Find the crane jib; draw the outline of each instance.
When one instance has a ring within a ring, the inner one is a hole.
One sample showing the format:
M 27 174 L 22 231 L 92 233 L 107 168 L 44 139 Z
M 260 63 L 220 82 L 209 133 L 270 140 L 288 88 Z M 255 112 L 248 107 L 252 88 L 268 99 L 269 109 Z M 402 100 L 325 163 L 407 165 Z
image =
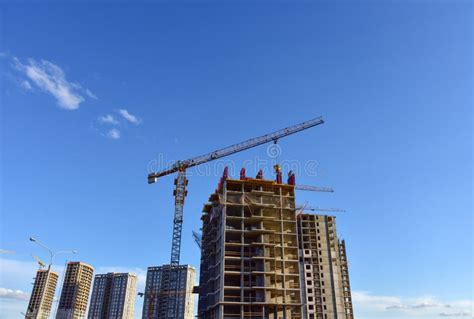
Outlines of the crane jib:
M 196 157 L 186 160 L 177 162 L 170 167 L 159 172 L 150 173 L 148 176 L 149 183 L 153 183 L 156 178 L 174 173 L 180 170 L 192 167 L 220 158 L 260 145 L 273 141 L 275 142 L 279 139 L 318 125 L 324 123 L 322 116 L 314 119 L 295 125 L 255 138 L 250 139 L 212 152 L 207 154 Z

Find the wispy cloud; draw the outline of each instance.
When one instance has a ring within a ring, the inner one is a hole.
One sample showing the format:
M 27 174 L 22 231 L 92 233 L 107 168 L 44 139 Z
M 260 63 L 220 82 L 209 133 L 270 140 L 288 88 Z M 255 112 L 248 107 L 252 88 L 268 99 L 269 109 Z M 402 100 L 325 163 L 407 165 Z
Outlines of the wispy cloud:
M 0 249 L 0 254 L 15 254 L 15 251 L 4 249 Z
M 120 132 L 119 130 L 114 128 L 115 129 L 111 129 L 107 132 L 106 137 L 113 139 L 120 139 Z
M 140 119 L 136 116 L 130 113 L 125 109 L 119 109 L 118 112 L 124 119 L 131 123 L 136 124 L 134 125 L 138 125 L 141 123 L 141 119 Z
M 28 91 L 31 91 L 33 89 L 29 81 L 25 80 L 22 80 L 20 84 L 22 88 Z
M 0 298 L 12 299 L 17 300 L 28 300 L 29 298 L 29 294 L 21 290 L 15 290 L 7 288 L 1 287 L 0 288 Z
M 467 312 L 449 313 L 444 312 L 439 314 L 440 317 L 473 317 L 472 313 Z
M 22 261 L 14 259 L 6 258 L 0 258 L 0 267 L 1 271 L 0 282 L 0 287 L 13 287 L 25 290 L 29 288 L 31 279 L 35 274 L 38 268 L 37 264 L 33 261 Z
M 474 318 L 473 309 L 474 305 L 474 301 L 465 300 L 445 301 L 429 296 L 424 296 L 413 298 L 405 298 L 397 296 L 376 295 L 369 292 L 359 291 L 353 291 L 353 301 L 356 313 L 366 318 L 381 318 L 385 317 L 396 318 L 418 317 L 422 318 L 447 317 L 455 318 L 468 317 Z
M 120 127 L 122 131 L 122 129 L 127 129 L 126 123 L 129 122 L 138 125 L 141 123 L 141 119 L 135 115 L 130 113 L 127 109 L 119 109 L 115 111 L 119 114 L 118 115 L 106 114 L 98 117 L 98 122 L 103 126 L 97 127 L 97 129 L 101 135 L 108 138 L 116 140 L 120 138 L 122 132 L 116 128 L 104 130 L 103 125 L 114 125 Z
M 99 98 L 88 89 L 85 89 L 85 94 L 91 98 L 94 99 L 98 100 L 97 99 Z
M 41 60 L 29 59 L 24 63 L 21 62 L 19 58 L 13 57 L 13 65 L 26 79 L 20 82 L 22 87 L 28 90 L 32 90 L 32 83 L 34 85 L 43 91 L 48 93 L 54 97 L 61 108 L 68 110 L 73 110 L 78 109 L 80 105 L 85 99 L 81 92 L 92 98 L 97 98 L 90 90 L 84 89 L 78 84 L 67 80 L 65 72 L 58 65 L 46 60 Z
M 107 114 L 105 115 L 99 116 L 98 120 L 102 123 L 116 125 L 119 123 L 115 118 L 115 117 L 109 114 Z

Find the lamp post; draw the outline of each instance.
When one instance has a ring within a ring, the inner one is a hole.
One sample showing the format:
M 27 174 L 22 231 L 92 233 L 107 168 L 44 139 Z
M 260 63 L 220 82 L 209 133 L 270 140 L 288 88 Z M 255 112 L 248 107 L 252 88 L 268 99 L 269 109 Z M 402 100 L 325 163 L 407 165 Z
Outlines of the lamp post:
M 48 266 L 48 270 L 51 269 L 54 259 L 55 256 L 59 254 L 63 254 L 70 253 L 75 254 L 78 252 L 75 250 L 70 250 L 58 251 L 54 252 L 47 246 L 33 237 L 30 237 L 29 240 L 35 243 L 44 248 L 49 252 L 50 256 L 50 262 Z

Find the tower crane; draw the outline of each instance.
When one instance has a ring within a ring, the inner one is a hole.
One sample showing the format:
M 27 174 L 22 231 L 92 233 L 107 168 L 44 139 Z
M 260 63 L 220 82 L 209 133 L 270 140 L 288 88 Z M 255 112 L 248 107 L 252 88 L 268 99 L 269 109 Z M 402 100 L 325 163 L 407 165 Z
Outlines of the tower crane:
M 39 269 L 43 269 L 46 265 L 45 264 L 40 258 L 35 255 L 31 255 L 37 262 L 39 266 Z
M 299 132 L 324 123 L 323 117 L 319 117 L 283 129 L 238 143 L 203 155 L 180 161 L 177 161 L 170 166 L 158 172 L 153 172 L 148 174 L 148 184 L 154 183 L 161 177 L 175 173 L 178 173 L 174 181 L 175 187 L 173 194 L 175 198 L 175 207 L 173 227 L 170 268 L 170 290 L 178 290 L 179 271 L 176 266 L 179 266 L 183 218 L 183 211 L 187 189 L 188 181 L 186 177 L 186 169 L 193 167 L 264 144 L 270 142 L 276 143 L 279 139 Z M 173 318 L 176 313 L 177 307 L 177 298 L 168 298 L 167 311 L 167 318 Z

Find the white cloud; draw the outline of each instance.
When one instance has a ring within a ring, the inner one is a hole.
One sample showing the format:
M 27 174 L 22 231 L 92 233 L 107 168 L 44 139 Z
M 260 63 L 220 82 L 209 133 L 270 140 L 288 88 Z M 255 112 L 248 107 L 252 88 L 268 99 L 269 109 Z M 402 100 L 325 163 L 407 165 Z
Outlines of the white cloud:
M 465 300 L 447 301 L 441 300 L 437 298 L 429 296 L 425 296 L 410 298 L 406 298 L 398 296 L 376 295 L 369 292 L 361 291 L 354 291 L 352 294 L 355 311 L 358 317 L 369 318 L 383 318 L 387 317 L 394 318 L 412 318 L 416 317 L 423 318 L 445 317 L 458 318 L 467 317 L 474 318 L 473 310 L 474 306 L 474 301 Z
M 140 120 L 137 116 L 133 115 L 130 113 L 125 109 L 119 109 L 118 112 L 122 117 L 131 123 L 136 124 L 134 125 L 139 125 L 141 122 L 141 118 Z
M 389 307 L 397 307 L 402 305 L 401 299 L 397 297 L 373 295 L 367 292 L 361 291 L 363 292 L 353 291 L 352 294 L 352 298 L 355 305 L 359 305 L 365 307 L 365 308 L 369 307 L 373 310 L 378 311 L 385 311 Z
M 99 121 L 99 122 L 108 124 L 117 125 L 119 123 L 115 118 L 115 117 L 109 114 L 106 115 L 101 116 L 100 115 L 98 119 Z
M 25 80 L 23 81 L 22 81 L 20 85 L 21 85 L 21 87 L 28 91 L 31 91 L 33 89 L 29 81 Z
M 30 287 L 30 283 L 31 279 L 35 276 L 37 269 L 37 264 L 33 261 L 22 261 L 13 259 L 5 258 L 0 258 L 0 287 L 14 287 L 18 289 L 26 290 Z
M 62 108 L 69 110 L 73 110 L 78 109 L 84 98 L 81 94 L 82 91 L 88 96 L 92 98 L 97 98 L 94 94 L 87 89 L 84 90 L 79 84 L 67 81 L 65 72 L 58 66 L 46 60 L 42 60 L 38 61 L 34 59 L 28 59 L 26 63 L 22 63 L 18 58 L 13 58 L 13 64 L 16 69 L 29 79 L 29 81 L 22 81 L 21 86 L 30 90 L 32 89 L 30 81 L 39 88 L 55 97 L 58 105 Z
M 29 294 L 23 291 L 18 289 L 16 290 L 11 289 L 2 287 L 0 287 L 0 298 L 12 299 L 19 300 L 29 300 Z
M 119 139 L 120 137 L 120 132 L 119 130 L 114 128 L 114 129 L 109 130 L 106 135 L 108 138 L 115 139 Z
M 472 313 L 467 312 L 449 313 L 444 312 L 439 314 L 440 317 L 471 317 L 472 315 Z
M 4 249 L 0 249 L 0 254 L 15 254 L 15 251 Z
M 99 98 L 88 89 L 85 89 L 85 94 L 91 98 L 94 99 L 98 100 L 97 99 Z

